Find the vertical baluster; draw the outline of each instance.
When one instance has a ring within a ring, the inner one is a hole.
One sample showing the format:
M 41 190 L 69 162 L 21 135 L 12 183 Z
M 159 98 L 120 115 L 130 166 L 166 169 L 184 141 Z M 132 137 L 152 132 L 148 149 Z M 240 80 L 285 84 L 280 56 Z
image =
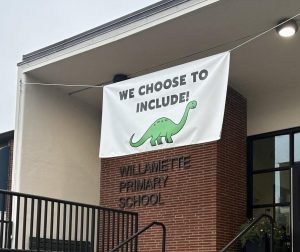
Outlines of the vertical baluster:
M 95 244 L 94 245 L 95 240 L 94 242 L 95 230 L 95 210 L 96 209 L 92 208 L 92 213 L 91 228 L 91 251 L 93 252 L 95 249 L 94 250 Z
M 135 214 L 135 233 L 139 232 L 138 231 L 138 216 L 139 215 Z M 139 251 L 138 250 L 138 235 L 135 239 L 135 252 Z
M 133 227 L 134 221 L 134 217 L 131 213 L 131 223 L 130 228 L 131 226 L 130 235 L 131 237 L 134 233 L 134 225 Z M 130 251 L 133 252 L 133 242 L 135 241 L 131 240 L 130 245 Z
M 130 238 L 129 237 L 129 214 L 126 214 L 126 218 L 127 222 L 126 225 L 126 239 Z M 129 245 L 127 241 L 126 246 L 126 252 L 128 252 Z
M 68 250 L 69 252 L 71 251 L 71 247 L 72 231 L 72 210 L 73 206 L 71 205 L 69 205 L 69 233 L 68 237 L 69 235 L 68 239 L 69 237 L 68 242 Z
M 118 211 L 117 216 L 117 245 L 119 245 L 120 241 L 119 236 L 120 238 L 120 214 Z
M 23 225 L 22 240 L 22 249 L 25 250 L 26 234 L 27 218 L 27 199 L 28 201 L 27 197 L 24 197 L 24 202 L 23 217 Z
M 112 219 L 112 250 L 114 248 L 115 242 L 115 212 L 113 212 Z
M 96 235 L 97 239 L 97 252 L 100 252 L 100 216 L 101 218 L 100 213 L 100 209 L 97 209 L 97 237 Z
M 5 221 L 5 225 L 4 236 L 4 248 L 7 248 L 5 249 L 9 248 L 9 243 L 8 238 L 9 234 L 8 236 L 9 230 L 9 221 Z
M 60 203 L 57 203 L 57 219 L 56 234 L 56 251 L 59 251 L 60 250 L 59 246 L 60 232 Z
M 34 215 L 35 202 L 34 198 L 31 198 L 31 207 L 30 222 L 30 249 L 34 248 L 33 247 L 32 241 L 33 237 L 33 231 Z
M 7 238 L 6 240 L 7 234 L 7 224 L 5 220 L 3 223 L 4 232 L 3 230 L 3 248 L 7 248 Z
M 7 237 L 8 241 L 8 248 L 11 249 L 12 247 L 11 241 L 12 231 L 12 212 L 13 208 L 12 210 L 13 202 L 13 195 L 10 195 L 9 206 L 8 210 L 9 214 L 9 218 L 8 231 Z
M 2 200 L 3 202 L 0 201 L 0 205 L 1 203 L 3 204 L 3 208 L 1 212 L 0 227 L 0 248 L 1 248 L 5 247 L 3 245 L 3 237 L 4 231 L 3 233 L 4 227 L 4 217 L 5 201 L 5 194 L 4 194 L 0 192 L 0 200 Z M 1 204 L 0 206 L 1 208 Z
M 48 250 L 46 242 L 47 236 L 47 231 L 48 215 L 48 202 L 46 199 L 44 202 L 44 216 L 43 231 L 43 245 L 45 250 Z
M 124 242 L 124 237 L 125 227 L 124 224 L 125 226 L 124 219 L 124 213 L 122 213 L 122 242 Z M 122 246 L 122 252 L 124 252 L 124 246 Z
M 6 203 L 4 207 L 5 208 L 4 210 L 5 214 L 4 231 L 4 248 L 8 248 L 9 244 L 8 246 L 8 238 L 7 240 L 8 232 L 9 218 L 8 214 L 9 202 L 10 198 L 9 200 L 9 195 L 6 195 Z
M 75 240 L 74 251 L 77 251 L 77 244 L 78 228 L 78 205 L 76 205 L 75 212 Z
M 50 251 L 54 250 L 53 249 L 53 234 L 54 218 L 54 201 L 51 201 L 51 212 L 50 216 L 51 214 L 50 221 Z
M 106 251 L 105 250 L 105 210 L 101 210 L 103 211 L 102 216 L 102 252 Z
M 17 202 L 16 215 L 15 230 L 15 249 L 18 249 L 19 232 L 19 220 L 20 204 L 20 196 L 17 196 Z
M 89 251 L 89 216 L 90 208 L 87 207 L 86 210 L 87 208 L 87 212 L 86 225 L 86 251 Z
M 1 216 L 0 229 L 0 248 L 4 248 L 4 244 L 2 243 L 4 243 L 3 239 L 4 235 L 4 231 L 5 223 L 4 225 L 5 217 L 4 215 L 5 211 L 6 199 L 6 195 L 1 193 L 0 194 L 1 195 L 0 199 L 2 199 L 3 208 L 1 212 Z M 0 203 L 1 205 L 1 201 Z
M 81 223 L 80 238 L 80 252 L 82 252 L 82 249 L 83 245 L 82 247 L 83 237 L 83 233 L 84 217 L 84 208 L 82 205 L 81 210 Z
M 63 237 L 62 250 L 65 251 L 65 247 L 66 233 L 66 205 L 64 202 L 63 207 Z
M 108 216 L 107 231 L 107 252 L 109 252 L 110 244 L 110 210 L 108 210 Z
M 38 252 L 40 249 L 40 236 L 41 220 L 41 203 L 42 205 L 41 199 L 38 199 L 37 214 L 37 220 L 36 229 L 37 243 L 37 247 L 36 248 Z

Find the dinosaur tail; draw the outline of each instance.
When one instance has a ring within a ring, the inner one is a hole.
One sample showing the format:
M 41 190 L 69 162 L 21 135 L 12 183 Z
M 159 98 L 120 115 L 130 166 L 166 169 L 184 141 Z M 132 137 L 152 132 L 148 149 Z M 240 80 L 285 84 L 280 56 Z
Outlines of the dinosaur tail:
M 133 138 L 135 134 L 132 135 L 129 141 L 129 144 L 133 147 L 138 147 L 144 144 L 149 137 L 150 136 L 146 136 L 148 135 L 146 131 L 145 133 L 137 142 L 133 142 Z

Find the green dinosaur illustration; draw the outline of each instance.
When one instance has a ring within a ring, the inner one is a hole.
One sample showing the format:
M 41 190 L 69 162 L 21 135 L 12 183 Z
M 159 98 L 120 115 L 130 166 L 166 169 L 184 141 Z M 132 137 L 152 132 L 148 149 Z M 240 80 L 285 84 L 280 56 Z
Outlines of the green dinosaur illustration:
M 190 109 L 194 109 L 197 105 L 197 101 L 193 100 L 188 103 L 186 107 L 183 115 L 179 123 L 177 124 L 170 119 L 165 117 L 160 118 L 155 121 L 147 130 L 144 134 L 137 142 L 133 142 L 133 138 L 135 134 L 132 135 L 129 142 L 132 147 L 138 147 L 142 145 L 149 139 L 150 139 L 151 146 L 156 146 L 157 144 L 159 145 L 163 143 L 162 140 L 163 136 L 165 139 L 166 143 L 173 143 L 172 136 L 173 136 L 179 132 L 183 128 L 186 123 Z

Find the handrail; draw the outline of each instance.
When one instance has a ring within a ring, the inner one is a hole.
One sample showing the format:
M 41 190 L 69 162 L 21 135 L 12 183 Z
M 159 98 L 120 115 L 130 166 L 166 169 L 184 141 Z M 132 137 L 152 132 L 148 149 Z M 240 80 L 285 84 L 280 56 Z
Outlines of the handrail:
M 24 197 L 29 198 L 38 198 L 38 199 L 47 201 L 60 203 L 63 204 L 71 204 L 77 206 L 84 207 L 95 208 L 104 210 L 109 211 L 113 211 L 126 214 L 132 214 L 136 215 L 139 213 L 135 212 L 127 211 L 123 210 L 105 207 L 104 207 L 97 205 L 88 204 L 71 201 L 59 199 L 37 195 L 24 193 L 17 192 L 4 190 L 0 189 L 0 195 L 3 194 L 11 195 L 16 196 Z
M 108 251 L 113 248 L 117 241 L 122 242 L 129 237 L 124 237 L 124 233 L 131 235 L 138 231 L 138 213 L 80 203 L 21 193 L 9 191 L 0 190 L 0 200 L 5 209 L 0 212 L 0 250 L 12 251 L 21 250 L 38 250 L 56 251 L 60 249 L 64 251 L 90 250 L 103 252 Z M 123 232 L 119 232 L 121 227 Z M 130 246 L 135 245 L 137 248 L 137 243 Z
M 238 240 L 247 232 L 263 218 L 268 218 L 271 224 L 271 238 L 270 247 L 270 251 L 273 252 L 273 248 L 274 232 L 274 220 L 272 216 L 265 214 L 263 214 L 259 216 L 259 217 L 255 219 L 245 228 L 229 242 L 220 252 L 224 252 L 226 251 Z
M 153 222 L 148 225 L 133 235 L 126 240 L 110 251 L 111 252 L 115 252 L 126 244 L 128 243 L 135 238 L 150 228 L 154 225 L 161 226 L 162 228 L 163 235 L 162 240 L 162 252 L 165 252 L 166 250 L 166 228 L 164 224 L 160 222 L 155 222 L 157 221 Z

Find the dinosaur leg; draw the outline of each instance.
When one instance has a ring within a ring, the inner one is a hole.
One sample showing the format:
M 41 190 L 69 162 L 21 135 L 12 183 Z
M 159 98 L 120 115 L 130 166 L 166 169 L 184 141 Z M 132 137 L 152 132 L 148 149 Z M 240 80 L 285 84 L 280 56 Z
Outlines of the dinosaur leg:
M 162 139 L 162 137 L 160 135 L 157 139 L 157 144 L 159 145 L 163 144 Z
M 156 146 L 156 139 L 152 137 L 150 141 L 151 146 Z
M 167 135 L 166 138 L 166 142 L 169 143 L 173 143 L 172 136 L 171 135 Z

